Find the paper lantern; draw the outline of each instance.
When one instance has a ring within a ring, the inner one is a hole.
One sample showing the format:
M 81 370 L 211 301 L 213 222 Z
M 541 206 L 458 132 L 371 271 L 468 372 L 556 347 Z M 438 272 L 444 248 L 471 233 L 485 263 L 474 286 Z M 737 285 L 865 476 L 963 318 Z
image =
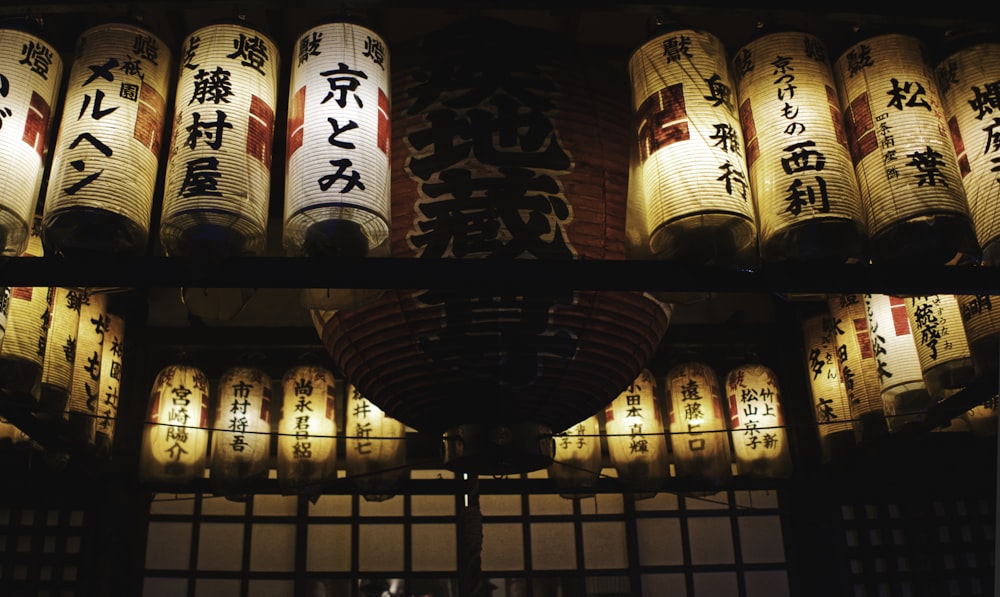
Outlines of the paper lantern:
M 392 253 L 393 257 L 485 259 L 484 264 L 506 259 L 623 259 L 628 136 L 627 88 L 605 56 L 553 40 L 548 32 L 485 18 L 464 20 L 396 50 L 393 71 L 393 108 Z M 532 292 L 526 288 L 494 289 L 395 289 L 366 305 L 333 313 L 325 322 L 321 339 L 336 364 L 366 397 L 392 417 L 421 432 L 462 439 L 462 460 L 451 462 L 487 474 L 542 469 L 551 465 L 551 435 L 595 414 L 635 378 L 648 361 L 665 333 L 672 307 L 646 293 L 609 291 Z M 435 140 L 453 125 L 462 128 L 464 141 L 449 148 Z
M 120 316 L 109 312 L 107 317 L 108 325 L 103 346 L 97 408 L 96 431 L 96 446 L 100 454 L 110 455 L 112 451 L 117 421 L 122 380 L 124 350 L 125 346 L 125 320 Z
M 639 497 L 651 497 L 661 490 L 669 475 L 670 461 L 663 419 L 657 393 L 656 381 L 650 371 L 642 370 L 637 378 L 604 409 L 607 440 L 610 459 L 625 490 Z
M 152 386 L 146 415 L 141 448 L 139 479 L 145 483 L 160 483 L 183 486 L 204 475 L 209 435 L 208 423 L 209 387 L 207 378 L 201 370 L 185 364 L 173 364 L 159 371 Z
M 260 255 L 266 247 L 271 165 L 280 56 L 273 41 L 259 31 L 241 22 L 222 22 L 199 28 L 186 36 L 175 94 L 174 125 L 167 167 L 159 237 L 167 254 L 191 257 L 223 257 L 235 255 Z
M 168 46 L 149 30 L 131 23 L 106 23 L 85 30 L 77 40 L 77 50 L 67 83 L 67 92 L 44 205 L 43 240 L 48 255 L 73 254 L 143 254 L 146 250 L 159 163 L 171 58 Z
M 955 297 L 958 302 L 963 324 L 977 376 L 986 379 L 997 379 L 1000 374 L 1000 296 L 992 295 L 959 295 Z
M 11 292 L 12 288 L 8 286 L 0 286 L 0 348 L 2 348 L 3 339 L 6 332 L 9 307 L 11 298 Z
M 748 266 L 757 262 L 757 233 L 752 192 L 748 173 L 746 147 L 738 115 L 736 93 L 730 81 L 726 47 L 715 35 L 699 30 L 680 28 L 655 35 L 631 55 L 628 67 L 632 90 L 633 136 L 637 144 L 631 176 L 637 180 L 630 187 L 629 203 L 640 202 L 651 254 L 660 258 L 709 264 Z
M 410 473 L 406 468 L 406 426 L 388 416 L 377 406 L 365 398 L 352 384 L 347 390 L 345 433 L 345 466 L 347 476 L 369 501 L 382 501 L 392 497 Z
M 6 326 L 3 342 L 0 346 L 0 385 L 13 391 L 30 395 L 36 399 L 40 399 L 42 370 L 48 330 L 50 305 L 53 298 L 51 289 L 43 287 L 11 287 L 8 301 Z M 30 236 L 23 257 L 39 257 L 44 254 L 37 226 Z
M 62 81 L 63 62 L 58 52 L 46 41 L 29 31 L 6 27 L 0 29 L 0 143 L 5 165 L 0 177 L 0 249 L 3 255 L 13 256 L 20 255 L 26 248 L 38 201 L 52 126 L 50 118 L 55 108 Z
M 731 478 L 731 453 L 726 421 L 723 411 L 723 397 L 715 371 L 705 363 L 690 361 L 677 364 L 668 369 L 664 383 L 674 470 L 677 477 L 708 481 L 714 486 L 721 486 Z
M 924 380 L 930 396 L 939 402 L 955 390 L 963 388 L 976 379 L 968 340 L 962 322 L 960 307 L 955 295 L 933 295 L 929 296 L 909 296 L 904 300 Z
M 86 290 L 57 287 L 52 289 L 53 297 L 46 340 L 41 381 L 41 404 L 47 412 L 66 418 L 73 371 L 82 303 L 87 294 Z
M 309 29 L 298 38 L 293 52 L 286 139 L 286 188 L 284 218 L 284 247 L 289 254 L 364 256 L 388 240 L 390 221 L 390 62 L 387 44 L 376 32 L 364 26 L 349 22 L 329 22 Z
M 256 293 L 256 288 L 223 288 L 183 287 L 181 291 L 181 299 L 189 314 L 206 321 L 228 321 L 233 319 L 241 313 Z
M 283 375 L 281 412 L 278 424 L 277 457 L 277 474 L 280 488 L 284 494 L 303 493 L 320 494 L 323 485 L 336 477 L 336 455 L 335 380 L 333 373 L 323 367 L 314 365 L 300 365 L 291 368 Z
M 813 411 L 818 433 L 822 457 L 825 462 L 844 457 L 855 445 L 855 425 L 849 399 L 838 358 L 839 323 L 830 315 L 824 303 L 822 312 L 807 316 L 803 321 L 802 330 L 804 345 L 804 364 L 811 394 Z
M 105 343 L 108 339 L 109 323 L 109 315 L 107 309 L 108 298 L 106 294 L 87 291 L 82 298 L 76 345 L 72 369 L 72 380 L 69 397 L 68 420 L 73 434 L 79 439 L 94 445 L 96 441 L 96 432 L 101 396 L 101 374 Z
M 1000 42 L 993 41 L 971 44 L 950 54 L 937 64 L 936 71 L 949 130 L 957 155 L 964 188 L 980 246 L 983 250 L 983 262 L 988 265 L 1000 265 L 1000 189 L 997 172 L 1000 150 L 995 138 L 999 131 L 997 107 L 990 93 L 1000 79 Z
M 790 477 L 792 473 L 791 451 L 785 426 L 781 395 L 776 374 L 773 370 L 763 364 L 750 362 L 734 368 L 727 373 L 725 382 L 730 414 L 730 431 L 734 450 L 737 473 L 742 476 L 762 478 L 781 478 Z
M 576 499 L 592 496 L 598 485 L 603 464 L 599 419 L 597 415 L 593 415 L 558 434 L 555 438 L 555 452 L 552 463 L 547 470 L 547 477 L 553 480 L 561 496 L 567 499 Z
M 236 366 L 228 369 L 220 375 L 218 386 L 219 401 L 214 417 L 210 463 L 210 484 L 215 494 L 238 499 L 252 488 L 253 484 L 267 477 L 270 451 L 270 418 L 272 390 L 270 377 L 257 367 Z
M 866 313 L 869 323 L 869 334 L 875 358 L 889 432 L 897 432 L 908 424 L 922 422 L 933 400 L 925 384 L 914 339 L 912 335 L 904 299 L 883 294 L 864 294 Z
M 732 63 L 739 99 L 739 110 L 753 195 L 757 206 L 761 258 L 765 261 L 825 261 L 854 263 L 867 260 L 867 226 L 851 158 L 832 71 L 825 46 L 819 38 L 803 32 L 791 31 L 766 34 L 747 44 L 735 53 Z
M 933 70 L 926 62 L 927 50 L 918 38 L 900 34 L 884 34 L 851 45 L 835 62 L 834 71 L 863 204 L 866 210 L 871 240 L 871 257 L 874 262 L 950 263 L 979 258 L 980 250 L 975 235 L 955 150 L 950 137 Z

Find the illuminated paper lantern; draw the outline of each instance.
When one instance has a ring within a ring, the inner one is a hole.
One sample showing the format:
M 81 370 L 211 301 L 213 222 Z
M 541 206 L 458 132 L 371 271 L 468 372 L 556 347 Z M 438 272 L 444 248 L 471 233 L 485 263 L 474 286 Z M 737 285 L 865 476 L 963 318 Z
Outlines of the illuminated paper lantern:
M 96 428 L 96 444 L 99 454 L 111 455 L 116 430 L 122 379 L 122 370 L 125 342 L 125 320 L 120 316 L 109 313 L 103 348 L 98 398 Z
M 575 499 L 592 496 L 598 484 L 603 463 L 600 430 L 600 420 L 596 414 L 558 433 L 555 438 L 555 452 L 552 463 L 547 470 L 548 478 L 553 480 L 561 496 L 567 499 Z
M 864 298 L 869 325 L 869 334 L 877 365 L 878 376 L 889 432 L 897 432 L 909 423 L 918 423 L 925 418 L 926 411 L 934 402 L 925 384 L 915 343 L 910 326 L 904 299 L 882 294 L 865 294 Z
M 1000 187 L 997 183 L 997 164 L 1000 159 L 1000 145 L 995 141 L 998 131 L 997 106 L 992 94 L 1000 78 L 1000 42 L 993 41 L 971 44 L 950 54 L 937 64 L 936 71 L 948 125 L 958 159 L 963 184 L 979 243 L 983 250 L 983 262 L 988 265 L 1000 265 Z
M 975 379 L 975 371 L 972 360 L 969 343 L 963 324 L 959 305 L 955 295 L 908 296 L 905 300 L 906 308 L 924 380 L 930 396 L 939 402 L 955 390 L 963 388 Z
M 630 385 L 605 407 L 605 427 L 610 458 L 624 489 L 641 497 L 652 497 L 662 488 L 669 475 L 670 460 L 661 410 L 657 393 L 656 381 L 650 371 L 644 369 Z
M 350 22 L 329 22 L 309 29 L 298 38 L 293 52 L 286 139 L 286 171 L 284 223 L 284 247 L 288 254 L 364 256 L 388 241 L 390 222 L 390 65 L 388 48 L 384 40 L 369 28 Z
M 288 370 L 282 377 L 282 401 L 278 429 L 277 452 L 277 474 L 280 488 L 284 494 L 303 493 L 320 494 L 324 484 L 336 478 L 336 455 L 335 380 L 332 372 L 323 367 L 314 365 L 299 365 Z
M 992 295 L 957 295 L 957 299 L 963 324 L 977 376 L 986 379 L 997 379 L 1000 374 L 1000 296 Z
M 105 253 L 142 254 L 146 251 L 160 156 L 171 55 L 167 45 L 146 28 L 128 23 L 106 23 L 85 30 L 77 40 L 77 52 L 67 82 L 67 92 L 44 205 L 43 240 L 48 255 Z
M 227 369 L 220 375 L 218 386 L 219 401 L 214 418 L 210 459 L 210 484 L 215 494 L 235 498 L 241 497 L 258 481 L 267 477 L 271 434 L 270 415 L 272 391 L 270 378 L 261 368 L 238 366 Z
M 867 314 L 863 294 L 846 294 L 829 298 L 827 303 L 835 324 L 837 357 L 839 371 L 850 406 L 851 417 L 854 421 L 855 433 L 858 443 L 864 445 L 879 438 L 888 432 L 878 372 L 878 365 L 872 345 Z
M 177 364 L 166 367 L 159 371 L 152 386 L 146 415 L 141 448 L 139 478 L 143 483 L 160 483 L 184 486 L 204 475 L 209 436 L 208 422 L 209 388 L 207 377 L 201 370 L 188 365 Z
M 3 255 L 13 256 L 20 255 L 26 248 L 39 196 L 52 125 L 50 117 L 55 109 L 62 80 L 63 61 L 52 45 L 29 31 L 5 27 L 0 29 L 0 136 L 0 145 L 5 165 L 0 177 L 0 249 Z
M 82 303 L 87 294 L 85 290 L 57 287 L 53 291 L 53 297 L 45 346 L 41 383 L 41 404 L 47 412 L 66 418 L 73 372 Z
M 721 486 L 731 478 L 731 452 L 726 420 L 723 411 L 723 397 L 715 371 L 705 363 L 691 361 L 673 365 L 666 373 L 664 384 L 675 475 L 680 478 L 691 478 L 709 481 L 714 486 Z
M 751 187 L 748 173 L 746 148 L 737 111 L 737 96 L 729 78 L 726 48 L 718 37 L 703 31 L 680 28 L 653 37 L 632 54 L 628 67 L 632 87 L 633 135 L 638 146 L 633 159 L 629 203 L 640 202 L 650 253 L 660 258 L 711 264 L 749 266 L 757 261 L 757 231 Z
M 863 204 L 866 210 L 871 240 L 871 257 L 874 262 L 949 263 L 978 258 L 980 253 L 958 164 L 932 68 L 926 63 L 927 50 L 918 38 L 900 34 L 887 34 L 872 37 L 852 45 L 835 62 L 834 71 Z
M 347 476 L 369 501 L 383 501 L 391 497 L 410 473 L 406 468 L 406 427 L 400 422 L 387 416 L 381 409 L 362 395 L 354 386 L 350 385 L 347 392 L 345 431 L 345 466 Z
M 782 399 L 776 375 L 772 369 L 760 363 L 748 363 L 737 367 L 728 372 L 725 383 L 729 406 L 731 439 L 734 449 L 737 474 L 743 476 L 761 478 L 784 478 L 792 475 L 791 452 L 781 403 Z
M 765 261 L 812 261 L 859 262 L 867 259 L 867 226 L 851 158 L 832 71 L 825 46 L 820 39 L 807 33 L 791 31 L 767 34 L 747 44 L 734 54 L 732 63 L 739 99 L 739 110 L 753 195 L 756 202 L 761 258 Z
M 81 304 L 76 346 L 72 368 L 72 379 L 68 404 L 68 420 L 75 436 L 94 446 L 96 439 L 96 431 L 101 399 L 101 365 L 104 354 L 104 345 L 108 338 L 110 318 L 107 309 L 108 298 L 106 294 L 87 291 L 81 299 Z
M 6 328 L 0 351 L 0 385 L 13 391 L 29 394 L 39 401 L 41 392 L 41 381 L 51 302 L 53 298 L 51 289 L 43 287 L 11 287 L 8 301 Z M 37 226 L 29 237 L 26 249 L 21 257 L 43 257 L 43 249 Z
M 802 325 L 805 370 L 808 378 L 814 416 L 817 427 L 823 461 L 830 461 L 843 457 L 856 445 L 855 428 L 851 407 L 838 358 L 838 323 L 829 312 L 823 312 L 806 316 Z M 828 311 L 825 303 L 822 310 Z
M 260 255 L 266 247 L 271 167 L 280 56 L 273 41 L 259 31 L 241 22 L 222 22 L 199 28 L 188 35 L 183 44 L 183 52 L 175 94 L 174 125 L 167 167 L 159 238 L 167 254 L 191 257 L 223 257 L 235 255 Z

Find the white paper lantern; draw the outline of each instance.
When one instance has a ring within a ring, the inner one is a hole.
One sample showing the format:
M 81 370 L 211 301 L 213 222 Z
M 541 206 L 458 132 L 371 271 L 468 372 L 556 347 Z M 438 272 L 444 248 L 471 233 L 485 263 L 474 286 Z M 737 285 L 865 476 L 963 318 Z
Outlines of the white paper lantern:
M 884 34 L 851 45 L 833 65 L 862 200 L 866 210 L 871 238 L 871 255 L 874 262 L 948 263 L 978 258 L 980 250 L 976 239 L 958 164 L 932 68 L 926 63 L 927 50 L 918 38 L 900 34 Z
M 597 488 L 603 463 L 602 455 L 599 418 L 596 414 L 556 435 L 553 462 L 547 469 L 547 476 L 553 480 L 562 497 L 569 499 L 576 499 L 593 495 L 592 490 Z
M 838 358 L 838 323 L 827 311 L 806 317 L 802 325 L 804 345 L 804 364 L 809 383 L 813 409 L 823 460 L 830 461 L 842 456 L 855 445 L 855 427 L 849 399 Z
M 336 455 L 335 382 L 333 373 L 323 367 L 312 365 L 299 365 L 288 370 L 282 378 L 282 403 L 278 429 L 277 473 L 282 493 L 320 493 L 323 485 L 336 477 Z
M 992 94 L 1000 79 L 1000 42 L 985 42 L 970 45 L 949 55 L 937 65 L 936 70 L 949 129 L 957 154 L 964 188 L 980 246 L 983 250 L 983 262 L 988 265 L 1000 265 L 1000 155 L 1000 146 L 997 142 L 997 136 L 1000 132 L 1000 114 Z
M 957 298 L 964 328 L 970 345 L 970 350 L 977 375 L 985 379 L 997 379 L 1000 374 L 1000 295 L 958 295 Z
M 735 53 L 732 63 L 739 96 L 739 111 L 746 148 L 746 156 L 759 224 L 761 258 L 766 261 L 811 261 L 822 260 L 852 262 L 867 260 L 867 229 L 831 68 L 825 46 L 818 37 L 802 32 L 779 32 L 765 35 L 747 44 Z
M 44 205 L 43 238 L 47 254 L 94 253 L 143 254 L 146 249 L 152 214 L 153 198 L 159 165 L 171 58 L 168 46 L 147 29 L 129 23 L 109 23 L 92 27 L 81 34 L 77 42 L 77 51 L 67 83 L 67 92 Z
M 111 455 L 116 430 L 123 370 L 122 368 L 125 344 L 125 320 L 120 316 L 109 312 L 108 317 L 108 325 L 103 346 L 103 355 L 101 361 L 101 373 L 97 409 L 96 432 L 96 443 L 99 453 Z
M 104 354 L 104 343 L 108 341 L 109 319 L 107 308 L 108 296 L 102 293 L 87 292 L 81 300 L 81 306 L 76 345 L 72 370 L 72 379 L 69 398 L 68 419 L 75 435 L 93 445 L 96 441 L 97 420 L 101 398 L 101 365 Z
M 723 409 L 723 398 L 716 373 L 708 364 L 697 362 L 686 362 L 675 365 L 667 371 L 664 382 L 674 469 L 677 477 L 707 480 L 720 487 L 731 477 L 731 453 L 726 421 Z
M 347 476 L 369 501 L 381 501 L 392 497 L 409 472 L 406 468 L 406 426 L 399 421 L 389 417 L 377 406 L 362 395 L 354 386 L 350 385 L 347 392 L 345 431 L 345 466 Z
M 933 401 L 924 382 L 916 346 L 910 327 L 904 299 L 880 294 L 864 294 L 866 313 L 869 323 L 869 333 L 873 353 L 876 359 L 878 376 L 889 432 L 897 432 L 908 424 L 922 421 Z
M 976 379 L 969 344 L 962 321 L 959 305 L 955 295 L 932 295 L 928 296 L 910 296 L 905 299 L 907 313 L 916 346 L 921 369 L 928 391 L 934 399 L 940 401 L 958 389 L 963 388 Z
M 284 245 L 287 253 L 295 255 L 366 255 L 388 240 L 390 225 L 390 178 L 389 155 L 390 133 L 390 65 L 387 45 L 379 35 L 367 27 L 347 22 L 330 22 L 311 28 L 298 38 L 293 54 L 287 129 L 286 191 L 284 217 Z
M 209 389 L 207 377 L 200 369 L 186 365 L 177 364 L 165 367 L 157 375 L 150 393 L 140 456 L 140 481 L 147 483 L 162 483 L 183 486 L 204 475 L 209 435 L 208 423 Z
M 86 297 L 86 290 L 57 287 L 53 289 L 53 297 L 45 346 L 41 383 L 41 405 L 50 413 L 56 414 L 64 418 L 68 416 L 67 409 L 72 380 L 82 302 Z
M 174 125 L 165 181 L 160 239 L 167 254 L 191 257 L 223 257 L 233 255 L 260 255 L 265 249 L 266 241 L 278 76 L 280 57 L 274 42 L 262 33 L 242 23 L 224 22 L 199 28 L 186 37 L 175 95 Z
M 668 477 L 670 461 L 655 379 L 650 371 L 644 369 L 633 383 L 608 404 L 605 410 L 605 428 L 611 461 L 625 490 L 643 497 L 650 497 L 660 490 Z
M 42 371 L 48 330 L 50 305 L 53 298 L 51 289 L 43 287 L 11 287 L 8 301 L 6 327 L 3 342 L 0 346 L 0 385 L 11 390 L 31 395 L 40 400 Z M 38 228 L 34 227 L 22 257 L 40 257 L 44 255 Z
M 758 363 L 748 363 L 737 367 L 728 372 L 725 385 L 729 403 L 730 429 L 738 474 L 742 476 L 765 478 L 782 478 L 792 476 L 791 452 L 781 403 L 782 399 L 776 375 L 770 368 Z
M 679 29 L 663 33 L 643 44 L 629 59 L 637 149 L 632 168 L 629 203 L 640 202 L 646 228 L 642 233 L 652 254 L 665 259 L 714 264 L 752 265 L 757 259 L 757 236 L 753 200 L 746 161 L 746 150 L 737 111 L 735 90 L 730 83 L 726 49 L 720 40 L 710 33 L 689 29 Z
M 36 210 L 52 126 L 50 118 L 55 109 L 62 80 L 63 63 L 59 54 L 48 42 L 29 32 L 10 28 L 1 28 L 0 33 L 0 141 L 5 167 L 0 174 L 0 251 L 3 255 L 16 256 L 25 250 Z
M 246 493 L 254 483 L 267 477 L 270 451 L 270 416 L 272 392 L 271 379 L 264 371 L 256 367 L 236 366 L 228 369 L 221 374 L 218 383 L 218 403 L 213 423 L 212 444 L 210 462 L 210 483 L 215 494 L 236 498 Z
M 837 359 L 855 427 L 855 433 L 859 443 L 865 445 L 888 432 L 878 372 L 878 365 L 872 345 L 867 314 L 863 294 L 846 294 L 828 298 L 828 307 L 833 318 L 837 337 Z

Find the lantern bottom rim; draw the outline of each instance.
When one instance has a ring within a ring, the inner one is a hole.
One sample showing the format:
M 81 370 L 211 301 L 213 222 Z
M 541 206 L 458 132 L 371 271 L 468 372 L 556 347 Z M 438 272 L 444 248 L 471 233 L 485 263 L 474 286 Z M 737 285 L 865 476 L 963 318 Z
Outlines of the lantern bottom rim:
M 444 463 L 445 467 L 456 472 L 499 475 L 528 472 L 546 468 L 552 464 L 555 451 L 555 445 L 551 428 L 545 425 L 530 421 L 466 423 L 449 429 L 443 435 Z

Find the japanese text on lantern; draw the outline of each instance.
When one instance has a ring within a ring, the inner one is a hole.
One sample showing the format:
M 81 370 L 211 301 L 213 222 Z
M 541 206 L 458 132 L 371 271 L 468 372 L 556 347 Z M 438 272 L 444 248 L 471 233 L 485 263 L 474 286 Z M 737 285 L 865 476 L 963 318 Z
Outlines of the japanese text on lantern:
M 775 391 L 776 383 L 771 379 L 764 385 L 756 387 L 746 385 L 744 372 L 740 371 L 730 379 L 729 393 L 731 402 L 738 401 L 736 413 L 743 425 L 742 441 L 743 445 L 753 450 L 777 450 L 779 441 L 774 429 L 780 422 L 779 415 L 775 403 Z

